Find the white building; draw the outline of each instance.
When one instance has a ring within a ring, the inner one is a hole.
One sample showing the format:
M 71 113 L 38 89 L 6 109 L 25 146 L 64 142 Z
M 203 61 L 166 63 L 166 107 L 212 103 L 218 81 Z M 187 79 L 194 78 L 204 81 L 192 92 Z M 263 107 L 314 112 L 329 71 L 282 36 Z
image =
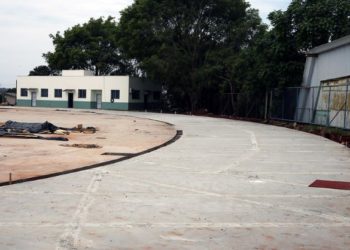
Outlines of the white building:
M 302 90 L 298 98 L 297 119 L 299 121 L 343 128 L 350 128 L 350 35 L 334 41 L 314 48 L 308 51 L 304 72 Z
M 135 110 L 144 110 L 158 108 L 160 103 L 161 86 L 147 80 L 128 76 L 94 76 L 91 71 L 77 70 L 62 70 L 62 76 L 19 76 L 17 79 L 17 106 L 23 106 L 68 108 L 91 109 Z

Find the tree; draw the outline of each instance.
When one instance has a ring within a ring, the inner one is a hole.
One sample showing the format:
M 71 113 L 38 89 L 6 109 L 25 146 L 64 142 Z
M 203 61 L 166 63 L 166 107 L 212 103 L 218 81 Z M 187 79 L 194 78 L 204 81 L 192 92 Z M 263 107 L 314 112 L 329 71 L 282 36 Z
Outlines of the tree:
M 331 41 L 346 35 L 350 34 L 350 1 L 346 0 L 293 0 L 286 11 L 275 11 L 270 13 L 269 17 L 272 27 L 268 30 L 260 32 L 245 49 L 241 51 L 240 56 L 231 61 L 231 66 L 232 78 L 240 83 L 239 92 L 244 93 L 247 97 L 242 101 L 249 102 L 253 99 L 260 101 L 260 106 L 264 107 L 264 96 L 267 91 L 272 88 L 283 88 L 293 86 L 299 86 L 302 82 L 303 72 L 305 60 L 305 52 L 314 47 Z
M 10 88 L 8 89 L 7 89 L 6 93 L 16 93 L 16 88 Z
M 112 17 L 109 17 L 105 20 L 102 18 L 95 19 L 91 18 L 88 22 L 81 25 L 76 25 L 71 28 L 66 30 L 62 36 L 58 31 L 55 35 L 50 35 L 55 48 L 54 52 L 49 52 L 43 55 L 51 68 L 56 70 L 69 69 L 80 69 L 93 70 L 96 75 L 107 75 L 113 72 L 115 74 L 127 74 L 130 70 L 131 66 L 127 61 L 123 59 L 119 51 L 116 39 L 116 33 L 117 29 L 115 21 Z
M 136 0 L 133 5 L 123 11 L 120 19 L 118 37 L 122 52 L 130 59 L 134 59 L 138 68 L 143 75 L 159 81 L 165 85 L 173 96 L 178 100 L 178 104 L 186 107 L 192 111 L 199 107 L 202 93 L 214 90 L 218 91 L 218 86 L 223 80 L 218 77 L 218 72 L 223 72 L 226 65 L 221 62 L 234 55 L 238 54 L 249 42 L 255 35 L 257 28 L 261 23 L 256 11 L 250 11 L 248 4 L 242 0 L 195 0 L 191 1 L 179 0 Z
M 48 66 L 44 65 L 41 65 L 34 68 L 34 69 L 29 72 L 29 76 L 47 76 L 52 74 L 52 70 Z
M 350 34 L 350 0 L 293 0 L 284 14 L 289 23 L 289 32 L 295 37 L 298 49 L 305 51 L 313 47 L 326 43 L 344 36 Z
M 247 60 L 254 58 L 255 62 L 251 63 L 252 74 L 266 89 L 279 87 L 300 86 L 302 79 L 305 60 L 305 52 L 312 48 L 350 34 L 350 1 L 346 0 L 293 0 L 286 11 L 275 11 L 269 14 L 272 28 L 262 36 L 258 36 L 253 45 L 248 48 L 244 53 Z M 247 65 L 241 66 L 246 67 Z

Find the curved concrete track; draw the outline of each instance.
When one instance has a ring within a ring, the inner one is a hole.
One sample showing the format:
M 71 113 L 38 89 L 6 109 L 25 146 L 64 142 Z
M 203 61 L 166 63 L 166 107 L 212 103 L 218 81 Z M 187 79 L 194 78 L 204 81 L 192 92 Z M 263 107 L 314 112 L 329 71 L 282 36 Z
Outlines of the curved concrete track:
M 148 154 L 109 166 L 43 180 L 8 186 L 0 187 L 0 249 L 348 249 L 350 242 L 350 191 L 312 188 L 307 186 L 316 179 L 350 181 L 350 151 L 341 145 L 313 135 L 282 128 L 245 122 L 209 118 L 145 113 L 121 113 L 161 120 L 175 124 L 177 129 L 183 130 L 183 137 L 173 144 Z

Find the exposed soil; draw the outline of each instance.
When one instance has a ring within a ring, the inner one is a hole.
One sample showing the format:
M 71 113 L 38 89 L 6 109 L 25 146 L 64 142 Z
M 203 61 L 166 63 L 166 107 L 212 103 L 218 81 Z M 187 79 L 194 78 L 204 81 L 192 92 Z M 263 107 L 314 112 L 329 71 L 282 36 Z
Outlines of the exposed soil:
M 67 142 L 48 140 L 9 138 L 0 137 L 0 182 L 9 181 L 9 176 L 11 172 L 12 181 L 43 175 L 70 170 L 117 159 L 129 154 L 135 154 L 162 144 L 175 137 L 176 131 L 174 127 L 165 123 L 151 120 L 119 115 L 94 112 L 88 112 L 73 110 L 68 110 L 64 112 L 58 112 L 62 110 L 31 108 L 8 108 L 0 110 L 0 124 L 10 120 L 21 122 L 42 122 L 49 121 L 57 126 L 70 128 L 75 127 L 80 127 L 80 123 L 84 127 L 95 127 L 96 131 L 86 133 L 78 130 L 74 133 L 59 135 L 69 140 Z M 54 134 L 44 136 L 47 137 L 58 137 Z M 117 154 L 103 154 L 107 152 L 114 152 Z M 68 147 L 60 146 L 67 143 Z

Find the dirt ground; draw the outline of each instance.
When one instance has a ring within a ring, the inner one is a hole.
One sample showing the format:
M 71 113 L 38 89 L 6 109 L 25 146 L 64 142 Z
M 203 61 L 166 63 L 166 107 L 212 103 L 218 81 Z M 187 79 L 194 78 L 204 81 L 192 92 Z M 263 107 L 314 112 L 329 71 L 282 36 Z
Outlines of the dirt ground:
M 113 160 L 123 157 L 116 155 L 101 155 L 105 153 L 123 154 L 138 153 L 162 144 L 175 137 L 176 131 L 174 127 L 165 123 L 151 120 L 119 115 L 111 113 L 105 114 L 93 111 L 88 111 L 49 109 L 13 108 L 0 108 L 0 122 L 5 122 L 9 120 L 20 122 L 43 122 L 48 121 L 57 126 L 71 128 L 81 124 L 85 127 L 93 127 L 97 128 L 97 132 L 93 134 L 73 133 L 63 136 L 70 140 L 66 142 L 31 139 L 0 138 L 0 182 L 4 182 L 9 181 L 9 175 L 12 174 L 12 181 L 38 176 L 56 173 Z M 101 148 L 87 148 L 65 147 L 64 144 L 97 144 Z

